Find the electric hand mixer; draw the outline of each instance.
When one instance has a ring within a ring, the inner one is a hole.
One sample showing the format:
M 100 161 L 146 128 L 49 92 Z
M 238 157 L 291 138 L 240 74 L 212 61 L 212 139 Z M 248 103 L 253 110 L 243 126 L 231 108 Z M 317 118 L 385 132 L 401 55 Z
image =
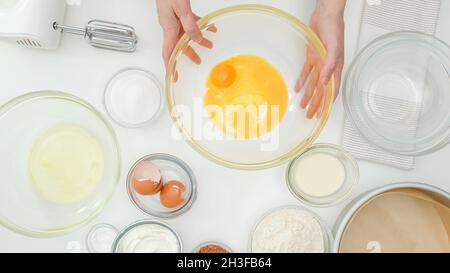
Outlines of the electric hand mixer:
M 85 28 L 81 28 L 63 25 L 67 5 L 65 0 L 0 0 L 0 40 L 12 42 L 20 46 L 32 48 L 51 49 L 56 49 L 59 45 L 61 34 L 66 33 L 74 34 L 82 36 L 94 47 L 127 52 L 135 52 L 138 39 L 133 27 L 116 23 L 97 20 L 93 20 L 88 23 Z

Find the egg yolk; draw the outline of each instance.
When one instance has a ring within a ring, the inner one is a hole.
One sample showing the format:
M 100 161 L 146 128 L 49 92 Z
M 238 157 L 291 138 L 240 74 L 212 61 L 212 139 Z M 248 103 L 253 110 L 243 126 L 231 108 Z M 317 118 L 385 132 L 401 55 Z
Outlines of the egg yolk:
M 231 86 L 235 81 L 236 77 L 236 73 L 233 67 L 227 64 L 223 63 L 220 64 L 214 67 L 211 73 L 211 80 L 214 85 L 221 88 L 225 88 Z
M 209 76 L 206 86 L 207 90 L 204 99 L 204 103 L 207 110 L 213 123 L 225 133 L 236 138 L 248 139 L 258 137 L 267 133 L 277 126 L 285 114 L 288 103 L 288 94 L 285 82 L 280 73 L 267 60 L 255 55 L 238 55 L 216 65 L 212 70 Z

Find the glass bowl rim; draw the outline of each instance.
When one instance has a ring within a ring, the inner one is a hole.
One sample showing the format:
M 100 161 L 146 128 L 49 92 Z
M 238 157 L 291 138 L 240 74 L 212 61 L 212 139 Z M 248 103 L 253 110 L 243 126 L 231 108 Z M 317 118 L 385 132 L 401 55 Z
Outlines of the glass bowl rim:
M 65 100 L 78 105 L 84 108 L 96 116 L 105 126 L 114 144 L 115 148 L 113 152 L 117 157 L 117 172 L 115 176 L 113 187 L 103 200 L 96 210 L 87 217 L 77 222 L 64 227 L 44 230 L 25 227 L 25 228 L 3 220 L 0 215 L 0 225 L 1 225 L 19 234 L 31 237 L 40 238 L 56 237 L 65 234 L 90 222 L 98 216 L 112 197 L 119 183 L 121 174 L 122 160 L 117 136 L 110 122 L 105 118 L 90 104 L 84 100 L 74 95 L 65 92 L 45 90 L 46 91 L 33 91 L 19 96 L 12 99 L 0 106 L 0 119 L 1 119 L 16 107 L 33 100 L 47 99 L 51 98 L 61 100 Z
M 291 161 L 288 165 L 286 169 L 285 178 L 287 186 L 291 194 L 298 200 L 306 205 L 307 205 L 319 208 L 324 208 L 331 207 L 347 200 L 352 194 L 358 185 L 359 183 L 360 175 L 359 166 L 356 160 L 348 151 L 344 150 L 341 146 L 333 144 L 325 143 L 319 143 L 311 146 Z M 337 151 L 343 155 L 348 161 L 352 167 L 352 171 L 355 177 L 351 183 L 351 185 L 349 189 L 346 193 L 332 201 L 327 203 L 322 203 L 314 202 L 303 197 L 299 194 L 293 189 L 292 182 L 290 178 L 290 173 L 297 160 L 316 149 L 325 149 Z
M 186 139 L 187 143 L 197 152 L 209 160 L 225 167 L 244 170 L 257 170 L 269 168 L 281 165 L 295 157 L 315 141 L 324 127 L 330 115 L 333 106 L 334 88 L 335 83 L 333 75 L 326 89 L 329 98 L 331 98 L 326 106 L 320 119 L 317 123 L 314 128 L 304 140 L 294 148 L 288 152 L 271 160 L 255 163 L 242 163 L 226 160 L 210 152 L 197 143 L 195 139 L 187 132 L 179 118 L 174 115 L 173 111 L 175 104 L 172 98 L 172 83 L 171 78 L 176 66 L 176 59 L 178 55 L 182 54 L 182 49 L 190 40 L 189 36 L 184 34 L 177 44 L 172 54 L 166 70 L 166 97 L 169 113 L 173 123 Z M 211 13 L 205 16 L 198 21 L 198 26 L 202 29 L 206 28 L 210 22 L 219 17 L 226 14 L 231 14 L 242 11 L 261 12 L 277 16 L 286 20 L 291 23 L 299 29 L 306 35 L 322 58 L 326 56 L 326 49 L 316 34 L 300 20 L 292 15 L 280 9 L 265 5 L 257 4 L 245 4 L 243 5 L 237 5 L 221 9 Z

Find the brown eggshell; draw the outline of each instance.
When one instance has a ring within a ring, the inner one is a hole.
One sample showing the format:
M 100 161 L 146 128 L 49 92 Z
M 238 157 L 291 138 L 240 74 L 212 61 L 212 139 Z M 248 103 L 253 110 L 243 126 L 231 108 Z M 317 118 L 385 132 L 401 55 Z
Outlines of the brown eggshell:
M 174 208 L 181 205 L 185 200 L 184 197 L 185 185 L 179 181 L 170 181 L 166 184 L 163 187 L 160 196 L 160 200 L 162 205 L 167 208 Z
M 161 190 L 163 185 L 162 181 L 162 177 L 159 168 L 149 161 L 142 161 L 136 165 L 133 171 L 131 182 L 133 187 L 136 192 L 142 195 L 153 195 L 159 193 Z

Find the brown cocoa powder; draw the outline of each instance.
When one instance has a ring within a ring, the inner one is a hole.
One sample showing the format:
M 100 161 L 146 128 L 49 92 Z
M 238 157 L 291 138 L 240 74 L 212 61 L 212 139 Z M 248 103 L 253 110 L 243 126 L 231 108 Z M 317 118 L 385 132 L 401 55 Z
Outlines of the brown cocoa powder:
M 212 244 L 208 244 L 208 245 L 203 246 L 196 252 L 199 253 L 228 253 L 230 252 L 226 249 L 220 246 Z

